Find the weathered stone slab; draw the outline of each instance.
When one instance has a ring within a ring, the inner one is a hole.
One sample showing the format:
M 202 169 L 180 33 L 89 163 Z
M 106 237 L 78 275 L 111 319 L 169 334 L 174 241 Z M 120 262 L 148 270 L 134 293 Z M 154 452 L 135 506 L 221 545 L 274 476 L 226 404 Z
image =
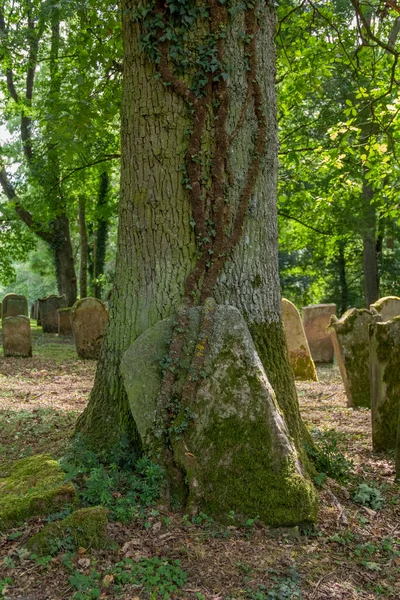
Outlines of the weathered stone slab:
M 72 483 L 65 483 L 65 475 L 57 461 L 48 455 L 36 455 L 16 461 L 13 466 L 9 477 L 0 480 L 0 532 L 21 524 L 27 517 L 39 515 L 44 516 L 62 509 L 67 505 L 76 503 L 76 491 Z
M 2 318 L 17 316 L 21 315 L 28 316 L 28 306 L 27 299 L 22 295 L 11 293 L 3 297 L 2 303 Z
M 313 362 L 301 319 L 299 312 L 294 304 L 286 299 L 282 299 L 281 305 L 282 309 L 282 316 L 291 367 L 296 380 L 309 380 L 316 381 L 318 380 L 314 362 Z
M 49 296 L 38 300 L 40 319 L 44 334 L 45 333 L 58 333 L 58 308 L 66 308 L 66 299 L 65 295 L 59 296 L 51 295 Z
M 72 324 L 75 343 L 78 356 L 83 359 L 98 359 L 100 354 L 103 337 L 108 318 L 108 312 L 103 302 L 95 298 L 84 298 L 76 302 L 72 308 L 71 315 Z
M 72 311 L 72 307 L 58 309 L 58 334 L 62 336 L 71 337 L 73 336 L 73 330 L 71 316 Z
M 333 362 L 334 351 L 331 337 L 327 328 L 328 328 L 332 315 L 336 315 L 336 304 L 319 304 L 317 305 L 311 305 L 303 308 L 303 321 L 304 329 L 311 353 L 314 362 L 329 363 Z
M 370 366 L 372 434 L 373 448 L 378 451 L 396 448 L 396 443 L 400 404 L 400 316 L 391 320 L 371 325 L 369 329 L 370 335 Z
M 369 325 L 376 322 L 381 321 L 381 316 L 366 309 L 351 308 L 339 319 L 332 315 L 329 330 L 331 335 L 335 353 L 347 396 L 347 405 L 351 407 L 371 407 L 371 400 L 369 374 Z
M 393 296 L 389 296 L 387 297 L 383 297 L 373 304 L 370 305 L 370 310 L 376 310 L 381 316 L 383 321 L 387 321 L 392 319 L 395 317 L 400 316 L 400 298 Z
M 17 316 L 7 317 L 2 320 L 3 346 L 4 356 L 9 357 L 32 357 L 32 347 L 30 323 L 30 319 L 26 316 L 21 315 Z
M 180 374 L 176 381 L 173 396 L 177 404 L 169 425 L 170 439 L 174 461 L 186 475 L 187 494 L 186 509 L 191 511 L 194 507 L 222 519 L 232 510 L 238 515 L 258 515 L 263 522 L 276 526 L 292 526 L 302 522 L 314 521 L 317 513 L 317 500 L 315 491 L 306 477 L 297 452 L 294 446 L 246 324 L 241 314 L 235 307 L 220 304 L 208 319 L 212 319 L 204 362 L 194 395 L 190 397 L 190 404 L 179 405 L 182 390 L 188 375 L 192 376 L 192 359 L 204 350 L 204 337 L 199 337 L 200 323 L 207 308 L 198 307 L 187 310 L 188 324 L 185 328 L 185 340 L 180 362 Z M 160 322 L 136 339 L 123 356 L 121 370 L 132 413 L 145 448 L 152 448 L 161 434 L 159 421 L 156 417 L 157 400 L 162 380 L 162 364 L 167 354 L 176 316 Z

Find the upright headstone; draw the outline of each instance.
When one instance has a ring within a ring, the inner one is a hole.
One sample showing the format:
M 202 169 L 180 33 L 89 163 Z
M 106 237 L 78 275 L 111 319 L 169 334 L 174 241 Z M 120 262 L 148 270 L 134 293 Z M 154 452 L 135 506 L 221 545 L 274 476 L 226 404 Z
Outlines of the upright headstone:
M 9 357 L 28 357 L 32 356 L 32 345 L 31 338 L 30 319 L 24 315 L 5 317 L 2 322 L 3 344 L 4 356 Z
M 71 317 L 72 307 L 58 309 L 58 334 L 62 336 L 73 336 L 73 331 Z
M 108 318 L 107 310 L 103 302 L 95 298 L 84 298 L 76 302 L 72 308 L 71 315 L 75 344 L 78 356 L 83 359 L 98 359 L 99 357 L 105 328 Z
M 378 451 L 396 448 L 396 443 L 400 404 L 400 316 L 388 321 L 375 323 L 369 327 L 370 337 L 370 366 L 372 434 L 373 448 Z
M 58 333 L 58 314 L 57 310 L 60 308 L 66 308 L 66 299 L 65 295 L 60 296 L 52 295 L 48 296 L 48 297 L 38 300 L 39 304 L 39 310 L 41 323 L 44 333 Z
M 400 298 L 395 296 L 390 296 L 386 297 L 383 297 L 373 304 L 370 305 L 370 310 L 375 310 L 382 316 L 382 321 L 387 321 L 392 319 L 395 317 L 400 316 Z
M 282 316 L 291 367 L 295 378 L 296 379 L 304 381 L 308 380 L 317 381 L 317 375 L 303 327 L 300 315 L 295 305 L 286 299 L 282 299 L 281 305 L 282 309 Z
M 334 351 L 332 341 L 328 329 L 332 315 L 336 315 L 336 304 L 319 304 L 317 305 L 311 305 L 303 308 L 303 321 L 304 329 L 311 353 L 314 362 L 329 363 L 333 362 Z
M 25 296 L 12 293 L 8 293 L 10 294 L 5 295 L 2 301 L 2 318 L 3 318 L 21 315 L 28 316 L 28 305 L 27 300 Z
M 331 335 L 335 353 L 347 396 L 347 405 L 351 407 L 371 407 L 371 400 L 369 374 L 369 325 L 382 320 L 380 315 L 364 309 L 351 308 L 339 319 L 332 315 L 329 330 Z

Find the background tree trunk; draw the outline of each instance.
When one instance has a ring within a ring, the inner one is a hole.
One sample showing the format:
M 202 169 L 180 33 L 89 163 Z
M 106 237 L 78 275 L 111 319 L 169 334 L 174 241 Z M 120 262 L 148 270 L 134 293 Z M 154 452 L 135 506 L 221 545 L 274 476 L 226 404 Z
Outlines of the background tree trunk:
M 88 248 L 88 244 L 86 226 L 86 200 L 84 196 L 79 196 L 79 220 L 80 242 L 80 297 L 83 298 L 87 297 L 87 270 Z
M 109 226 L 109 217 L 107 214 L 107 199 L 109 188 L 109 178 L 108 174 L 105 170 L 101 175 L 100 180 L 100 185 L 97 204 L 98 217 L 97 222 L 96 236 L 94 246 L 94 256 L 93 273 L 94 283 L 93 287 L 94 291 L 94 296 L 101 299 L 103 286 L 102 281 L 102 277 L 104 274 L 106 254 L 107 239 Z
M 135 438 L 135 427 L 131 417 L 119 370 L 122 354 L 134 339 L 156 322 L 173 314 L 182 302 L 185 282 L 196 260 L 193 220 L 187 191 L 182 184 L 182 167 L 187 146 L 187 132 L 190 122 L 184 101 L 155 77 L 155 68 L 139 48 L 139 29 L 130 19 L 132 4 L 126 1 L 123 8 L 123 32 L 125 48 L 122 111 L 122 152 L 118 244 L 115 285 L 110 299 L 110 319 L 88 408 L 79 420 L 77 429 L 99 446 L 107 439 L 110 445 L 127 433 Z M 257 33 L 258 78 L 261 84 L 267 133 L 267 143 L 248 209 L 241 241 L 226 264 L 215 291 L 216 301 L 235 305 L 242 311 L 248 323 L 267 373 L 296 444 L 300 448 L 305 432 L 300 417 L 281 319 L 276 206 L 277 146 L 276 105 L 274 85 L 275 67 L 274 35 L 275 15 L 272 7 L 263 3 L 260 9 L 260 29 Z M 228 27 L 226 55 L 230 104 L 227 126 L 232 143 L 229 159 L 232 171 L 229 183 L 229 211 L 235 212 L 255 150 L 255 140 L 258 124 L 251 106 L 247 101 L 247 62 L 243 57 L 243 13 L 233 17 Z M 218 143 L 214 128 L 209 122 L 201 145 L 209 158 Z

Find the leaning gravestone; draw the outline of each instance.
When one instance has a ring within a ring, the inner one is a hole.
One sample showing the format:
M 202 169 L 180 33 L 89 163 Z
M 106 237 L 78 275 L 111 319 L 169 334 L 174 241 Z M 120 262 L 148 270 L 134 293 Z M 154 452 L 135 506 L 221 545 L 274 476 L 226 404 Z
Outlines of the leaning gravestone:
M 370 363 L 371 397 L 372 437 L 374 451 L 389 450 L 396 449 L 396 443 L 400 404 L 400 316 L 391 320 L 371 325 L 369 329 L 370 335 Z
M 2 303 L 2 318 L 3 318 L 21 315 L 28 316 L 28 306 L 27 299 L 22 295 L 11 293 L 3 297 Z
M 38 300 L 39 306 L 39 311 L 42 328 L 44 333 L 58 333 L 58 309 L 66 307 L 66 299 L 65 295 L 59 296 L 52 295 Z
M 103 302 L 95 298 L 84 298 L 76 302 L 72 308 L 71 317 L 75 344 L 78 356 L 83 359 L 98 359 L 100 354 L 104 333 L 108 318 L 108 312 Z
M 58 334 L 61 336 L 73 336 L 73 331 L 71 317 L 72 307 L 68 307 L 66 308 L 62 308 L 58 309 Z
M 332 341 L 328 329 L 332 315 L 336 315 L 336 304 L 319 304 L 317 305 L 311 305 L 303 308 L 303 321 L 304 329 L 311 353 L 314 362 L 329 363 L 333 362 L 334 351 Z
M 381 316 L 366 309 L 351 308 L 339 319 L 332 315 L 329 330 L 331 334 L 335 353 L 347 396 L 347 405 L 351 407 L 365 407 L 370 408 L 371 402 L 369 375 L 369 325 L 382 320 Z
M 223 519 L 230 510 L 239 515 L 258 515 L 261 520 L 271 525 L 292 525 L 316 520 L 317 502 L 315 491 L 311 487 L 276 402 L 275 396 L 242 315 L 236 308 L 228 305 L 218 305 L 210 311 L 209 306 L 187 309 L 187 323 L 184 330 L 185 339 L 180 364 L 181 371 L 172 395 L 180 400 L 172 408 L 168 428 L 171 447 L 171 459 L 185 478 L 182 482 L 188 495 L 181 489 L 181 496 L 186 504 L 186 510 L 198 509 Z M 123 356 L 121 371 L 130 406 L 144 449 L 156 449 L 162 436 L 161 415 L 156 412 L 163 375 L 162 364 L 168 354 L 169 345 L 177 318 L 175 314 L 170 318 L 159 322 L 136 339 Z M 189 401 L 181 398 L 183 386 L 191 384 L 194 364 L 204 349 L 204 338 L 200 331 L 200 321 L 207 318 L 211 324 L 207 335 L 208 343 L 201 377 L 196 378 L 196 387 Z M 173 467 L 167 472 L 173 481 Z
M 373 304 L 370 305 L 370 310 L 374 310 L 378 312 L 381 316 L 383 321 L 387 321 L 392 319 L 395 317 L 400 316 L 400 298 L 393 296 L 389 296 L 387 297 L 383 297 Z
M 308 380 L 317 381 L 317 375 L 303 327 L 300 315 L 295 305 L 286 299 L 282 299 L 281 305 L 282 311 L 282 317 L 288 349 L 290 363 L 295 379 L 304 381 Z
M 18 316 L 5 317 L 2 321 L 3 343 L 4 356 L 9 357 L 32 357 L 32 348 L 30 322 L 29 318 L 23 314 Z

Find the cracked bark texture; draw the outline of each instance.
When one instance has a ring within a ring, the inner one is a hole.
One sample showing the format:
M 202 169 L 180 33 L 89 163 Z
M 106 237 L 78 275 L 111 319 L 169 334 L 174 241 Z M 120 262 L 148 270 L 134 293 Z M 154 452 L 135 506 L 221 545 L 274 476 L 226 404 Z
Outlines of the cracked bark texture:
M 155 68 L 140 50 L 138 26 L 132 22 L 130 16 L 135 4 L 126 0 L 123 7 L 123 32 L 125 48 L 122 123 L 121 197 L 119 208 L 119 224 L 116 281 L 110 301 L 110 317 L 94 386 L 88 407 L 78 423 L 77 431 L 88 437 L 96 445 L 113 444 L 126 432 L 139 442 L 119 372 L 122 354 L 139 335 L 158 321 L 173 314 L 182 303 L 185 281 L 194 265 L 196 257 L 192 217 L 187 192 L 181 184 L 183 163 L 188 141 L 187 132 L 190 122 L 184 102 L 157 78 Z M 242 238 L 227 261 L 217 283 L 215 294 L 216 302 L 233 304 L 244 314 L 292 435 L 298 448 L 304 436 L 281 320 L 276 201 L 277 157 L 277 139 L 275 81 L 275 51 L 274 46 L 275 14 L 272 4 L 263 2 L 259 14 L 259 31 L 257 35 L 258 69 L 257 77 L 262 89 L 267 127 L 267 143 L 245 221 Z M 233 141 L 229 157 L 232 174 L 228 192 L 231 216 L 237 206 L 251 160 L 257 128 L 257 123 L 252 104 L 248 101 L 244 120 L 241 116 L 247 93 L 246 70 L 241 33 L 245 27 L 243 13 L 229 22 L 226 55 L 230 103 L 227 127 Z M 203 145 L 208 156 L 215 146 L 215 130 L 208 118 Z

